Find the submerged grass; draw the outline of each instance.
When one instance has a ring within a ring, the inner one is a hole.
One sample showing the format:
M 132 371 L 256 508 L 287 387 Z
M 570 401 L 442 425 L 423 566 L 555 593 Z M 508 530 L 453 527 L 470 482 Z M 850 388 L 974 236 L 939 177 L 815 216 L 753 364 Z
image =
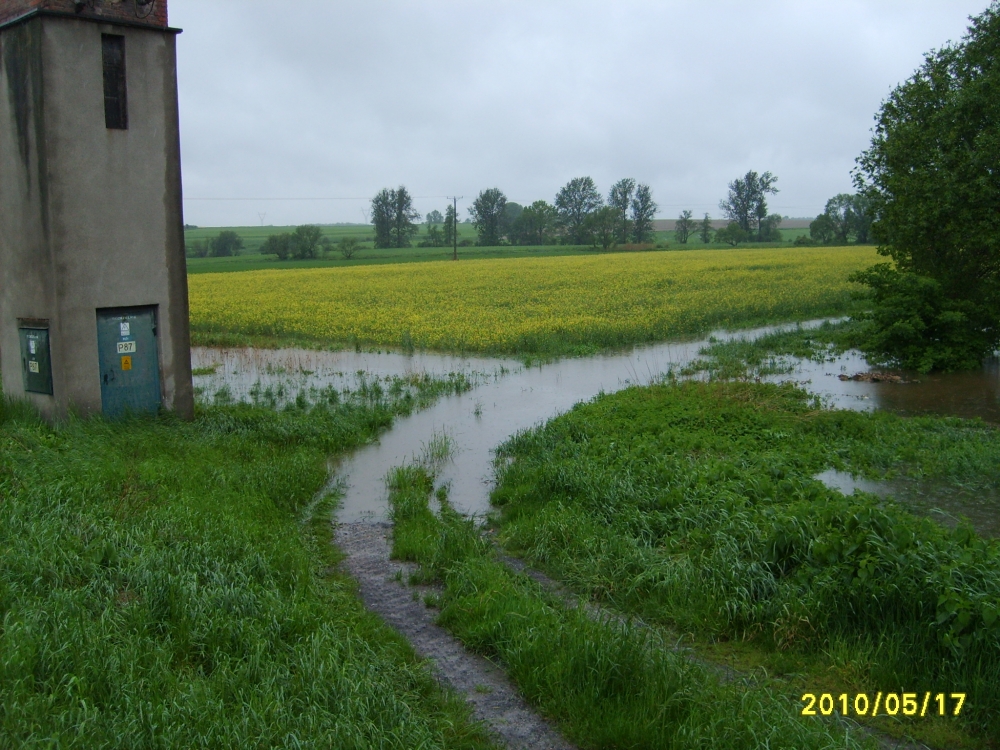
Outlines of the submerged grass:
M 797 328 L 770 334 L 751 340 L 739 338 L 728 341 L 713 341 L 699 353 L 704 357 L 694 361 L 683 370 L 683 374 L 688 375 L 704 372 L 715 378 L 728 379 L 759 377 L 774 374 L 784 374 L 794 371 L 794 357 L 823 363 L 858 345 L 859 324 L 851 319 L 834 322 L 828 321 L 815 328 Z
M 327 479 L 327 456 L 372 439 L 413 402 L 382 397 L 276 411 L 242 404 L 201 408 L 192 424 L 168 416 L 120 421 L 74 420 L 53 429 L 20 402 L 0 402 L 0 747 L 161 748 L 188 747 L 485 748 L 492 746 L 461 702 L 444 694 L 404 641 L 361 607 L 351 581 L 337 572 L 329 516 L 333 498 L 316 495 Z
M 794 704 L 758 685 L 741 681 L 726 683 L 669 649 L 653 631 L 622 622 L 594 620 L 583 608 L 569 607 L 545 592 L 529 577 L 516 574 L 495 558 L 495 550 L 474 522 L 457 514 L 448 504 L 445 491 L 437 491 L 440 513 L 432 511 L 433 476 L 425 466 L 416 465 L 397 468 L 388 477 L 394 534 L 393 554 L 396 558 L 419 563 L 416 581 L 442 581 L 445 591 L 435 602 L 442 608 L 439 621 L 471 648 L 501 662 L 529 701 L 558 722 L 564 734 L 583 748 L 858 748 L 858 740 L 842 729 L 798 718 Z
M 793 387 L 736 382 L 688 383 L 630 389 L 600 397 L 510 441 L 500 450 L 494 503 L 499 509 L 503 544 L 586 594 L 706 641 L 733 641 L 754 646 L 772 670 L 807 671 L 828 681 L 832 671 L 845 691 L 967 692 L 969 697 L 958 724 L 983 739 L 1000 735 L 1000 545 L 978 538 L 967 525 L 951 531 L 880 498 L 859 493 L 847 498 L 811 477 L 829 467 L 874 477 L 897 474 L 962 481 L 967 486 L 995 486 L 1000 479 L 1000 431 L 978 421 L 823 410 Z

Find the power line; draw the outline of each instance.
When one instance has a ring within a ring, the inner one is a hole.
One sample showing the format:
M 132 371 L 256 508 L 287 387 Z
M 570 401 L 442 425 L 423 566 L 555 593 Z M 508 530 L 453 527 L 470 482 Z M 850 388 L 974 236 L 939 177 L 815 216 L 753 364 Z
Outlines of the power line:
M 185 197 L 183 201 L 200 202 L 263 202 L 267 201 L 274 202 L 308 202 L 331 201 L 357 201 L 359 200 L 368 201 L 372 200 L 370 195 L 365 197 L 326 197 L 304 198 L 197 198 Z M 415 199 L 423 200 L 436 199 L 451 199 L 453 196 L 439 195 L 432 196 L 411 196 Z

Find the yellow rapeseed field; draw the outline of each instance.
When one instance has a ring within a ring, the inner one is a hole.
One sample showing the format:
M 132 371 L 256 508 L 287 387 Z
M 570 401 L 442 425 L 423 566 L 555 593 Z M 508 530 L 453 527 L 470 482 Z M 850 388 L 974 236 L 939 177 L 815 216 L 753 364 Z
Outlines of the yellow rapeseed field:
M 794 320 L 844 311 L 853 287 L 845 278 L 853 271 L 871 265 L 878 257 L 872 247 L 713 250 L 433 262 L 317 269 L 258 271 L 195 275 L 189 278 L 192 329 L 197 332 L 307 338 L 330 343 L 395 346 L 496 353 L 561 352 L 579 348 L 622 345 L 696 333 L 718 326 L 738 327 L 769 320 Z

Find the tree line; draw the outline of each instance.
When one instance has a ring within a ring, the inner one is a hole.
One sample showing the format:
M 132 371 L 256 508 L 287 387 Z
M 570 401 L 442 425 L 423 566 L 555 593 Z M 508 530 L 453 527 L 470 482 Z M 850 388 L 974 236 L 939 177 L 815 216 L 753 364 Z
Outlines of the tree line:
M 579 177 L 571 180 L 559 190 L 552 205 L 541 199 L 526 207 L 509 200 L 500 188 L 483 189 L 468 208 L 470 220 L 477 233 L 477 244 L 482 246 L 567 244 L 611 248 L 621 244 L 642 244 L 650 242 L 653 236 L 653 221 L 657 208 L 650 187 L 631 178 L 620 179 L 611 188 L 605 200 L 591 177 Z M 371 219 L 375 232 L 375 248 L 407 247 L 420 227 L 414 222 L 419 216 L 405 187 L 381 189 L 371 201 Z M 427 215 L 428 236 L 421 244 L 425 246 L 449 246 L 454 242 L 457 217 L 453 206 L 448 206 L 444 214 L 434 211 Z
M 766 199 L 767 195 L 777 193 L 778 189 L 774 186 L 778 178 L 768 171 L 760 174 L 752 170 L 729 183 L 727 197 L 720 201 L 719 208 L 729 222 L 727 226 L 717 230 L 713 228 L 710 214 L 705 213 L 703 219 L 695 220 L 691 210 L 683 210 L 675 223 L 674 235 L 677 242 L 686 245 L 691 238 L 696 236 L 705 244 L 714 241 L 736 246 L 744 242 L 777 242 L 782 240 L 778 227 L 782 220 L 780 214 L 769 214 Z
M 343 237 L 336 243 L 323 234 L 321 227 L 314 225 L 303 225 L 290 232 L 269 235 L 259 249 L 260 254 L 275 255 L 280 260 L 303 260 L 323 258 L 336 249 L 345 259 L 351 259 L 359 247 L 359 241 L 353 237 Z M 232 257 L 241 255 L 246 248 L 243 238 L 231 230 L 223 230 L 216 237 L 205 240 L 197 240 L 186 244 L 186 253 L 188 257 Z

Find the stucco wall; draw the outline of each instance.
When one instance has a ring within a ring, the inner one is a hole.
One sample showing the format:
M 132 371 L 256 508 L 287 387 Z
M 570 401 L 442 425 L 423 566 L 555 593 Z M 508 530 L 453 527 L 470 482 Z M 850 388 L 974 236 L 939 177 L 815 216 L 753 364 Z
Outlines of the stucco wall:
M 188 416 L 192 410 L 186 276 L 183 242 L 174 34 L 167 32 L 117 26 L 82 20 L 43 16 L 0 30 L 0 249 L 0 368 L 6 393 L 22 395 L 17 318 L 44 318 L 50 321 L 54 397 L 27 394 L 48 416 L 61 417 L 71 408 L 86 414 L 100 411 L 101 403 L 95 310 L 107 307 L 157 305 L 163 405 Z M 126 39 L 129 130 L 105 128 L 101 47 L 101 33 L 122 34 Z

